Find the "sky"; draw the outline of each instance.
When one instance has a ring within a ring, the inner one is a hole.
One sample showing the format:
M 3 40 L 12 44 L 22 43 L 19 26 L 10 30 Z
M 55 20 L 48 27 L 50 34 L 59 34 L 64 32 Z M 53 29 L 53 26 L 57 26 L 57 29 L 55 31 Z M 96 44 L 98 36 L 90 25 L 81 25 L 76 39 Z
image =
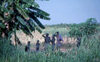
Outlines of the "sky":
M 100 0 L 56 0 L 42 1 L 37 0 L 36 2 L 40 5 L 40 9 L 41 9 L 49 13 L 50 15 L 51 20 L 50 21 L 46 20 L 41 20 L 40 18 L 40 21 L 44 24 L 50 25 L 55 24 L 59 24 L 64 23 L 69 24 L 74 23 L 78 24 L 79 23 L 85 22 L 87 19 L 93 17 L 91 18 L 96 18 L 99 23 L 100 21 Z

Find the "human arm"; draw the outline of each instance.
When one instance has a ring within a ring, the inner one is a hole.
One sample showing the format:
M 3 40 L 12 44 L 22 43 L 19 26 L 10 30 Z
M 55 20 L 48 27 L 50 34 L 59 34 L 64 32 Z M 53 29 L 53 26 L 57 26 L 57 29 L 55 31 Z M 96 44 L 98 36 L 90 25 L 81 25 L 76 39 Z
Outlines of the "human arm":
M 44 33 L 42 36 L 45 38 L 45 37 Z

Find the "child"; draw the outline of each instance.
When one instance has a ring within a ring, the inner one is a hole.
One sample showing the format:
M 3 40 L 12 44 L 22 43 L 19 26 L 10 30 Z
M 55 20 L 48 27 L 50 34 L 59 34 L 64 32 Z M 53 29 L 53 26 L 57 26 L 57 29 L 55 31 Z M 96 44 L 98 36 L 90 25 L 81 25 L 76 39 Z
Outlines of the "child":
M 37 41 L 36 46 L 36 51 L 39 51 L 40 44 L 38 39 Z
M 55 47 L 55 36 L 57 35 L 53 35 L 52 38 L 51 42 L 52 44 L 52 51 L 54 51 Z
M 45 41 L 45 43 L 49 44 L 50 42 L 50 38 L 48 33 L 41 35 L 44 37 Z
M 30 50 L 30 41 L 28 41 L 27 45 L 25 47 L 25 52 L 31 51 Z
M 81 37 L 77 37 L 77 45 L 78 49 L 81 43 Z
M 41 35 L 43 36 L 45 40 L 44 45 L 44 50 L 48 50 L 48 47 L 50 43 L 50 38 L 48 33 Z

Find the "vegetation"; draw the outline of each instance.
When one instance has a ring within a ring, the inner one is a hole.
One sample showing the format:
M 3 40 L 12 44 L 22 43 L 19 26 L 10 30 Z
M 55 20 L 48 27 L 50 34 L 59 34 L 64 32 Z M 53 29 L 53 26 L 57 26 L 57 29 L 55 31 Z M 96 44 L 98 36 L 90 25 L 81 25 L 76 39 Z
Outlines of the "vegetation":
M 97 28 L 99 25 L 100 24 L 96 22 L 98 21 L 94 18 L 89 18 L 86 22 L 78 24 L 64 24 L 50 25 L 46 25 L 46 29 L 43 31 L 44 33 L 49 32 L 47 33 L 53 34 L 58 31 L 62 34 L 60 35 L 66 36 L 66 35 L 70 37 L 81 37 L 85 35 L 87 36 L 95 34 L 97 32 Z
M 47 28 L 43 30 L 43 33 L 49 33 L 51 35 L 58 31 L 59 31 L 62 36 L 67 36 L 69 30 L 65 27 L 60 27 L 56 26 L 52 27 L 48 26 L 49 27 L 45 27 Z
M 1 0 L 0 3 L 0 9 L 1 7 L 0 12 L 0 37 L 4 37 L 2 36 L 6 37 L 10 37 L 12 32 L 16 33 L 16 30 L 22 30 L 25 34 L 30 35 L 32 36 L 31 32 L 37 30 L 40 32 L 41 32 L 40 28 L 44 29 L 45 28 L 38 19 L 39 18 L 47 20 L 50 20 L 49 16 L 48 18 L 49 14 L 40 9 L 39 10 L 39 5 L 33 0 Z
M 96 19 L 94 18 L 89 18 L 85 23 L 75 24 L 71 25 L 69 33 L 70 35 L 70 37 L 83 37 L 84 35 L 89 36 L 96 33 L 97 32 L 97 28 L 98 24 Z
M 45 28 L 38 19 L 39 18 L 46 20 L 50 20 L 49 15 L 49 14 L 44 11 L 40 9 L 39 10 L 39 5 L 34 1 L 36 0 L 0 0 L 0 55 L 1 57 L 5 56 L 3 57 L 7 56 L 7 53 L 9 53 L 9 50 L 12 55 L 12 50 L 15 50 L 11 48 L 16 48 L 13 46 L 11 47 L 10 42 L 11 44 L 11 40 L 10 39 L 12 35 L 13 32 L 15 36 L 16 45 L 17 43 L 21 45 L 21 43 L 16 34 L 17 29 L 18 30 L 21 30 L 26 34 L 32 37 L 34 36 L 30 33 L 36 30 L 38 30 L 41 34 L 41 29 L 44 29 Z
M 90 38 L 85 37 L 87 36 L 82 37 L 82 40 L 80 48 L 78 48 L 74 47 L 72 50 L 68 49 L 66 50 L 68 51 L 64 52 L 59 51 L 53 52 L 50 50 L 47 52 L 44 51 L 40 52 L 42 51 L 38 52 L 28 52 L 30 53 L 24 52 L 24 49 L 21 48 L 23 47 L 17 46 L 17 51 L 16 52 L 14 51 L 15 54 L 11 55 L 8 54 L 8 56 L 3 56 L 5 57 L 0 58 L 1 62 L 99 62 L 100 61 L 99 57 L 100 59 L 100 51 L 99 53 L 100 47 L 100 40 L 99 42 L 100 38 L 99 39 L 100 35 L 100 32 L 94 35 L 90 36 Z
M 39 10 L 39 5 L 34 1 L 36 0 L 0 0 L 0 34 L 0 62 L 100 62 L 100 51 L 99 53 L 100 47 L 100 24 L 98 24 L 95 18 L 89 18 L 85 23 L 75 24 L 61 24 L 49 26 L 47 24 L 45 31 L 44 29 L 43 33 L 49 32 L 47 33 L 53 34 L 57 31 L 59 31 L 61 35 L 65 36 L 66 35 L 72 37 L 81 37 L 81 44 L 79 48 L 75 47 L 74 47 L 63 52 L 61 51 L 52 51 L 52 50 L 50 47 L 48 51 L 44 51 L 34 52 L 36 51 L 29 52 L 25 52 L 23 46 L 18 45 L 16 46 L 12 45 L 10 39 L 13 32 L 15 36 L 15 42 L 16 40 L 18 44 L 21 44 L 16 34 L 17 29 L 18 30 L 21 30 L 26 34 L 30 36 L 34 36 L 30 33 L 36 30 L 38 30 L 40 33 L 42 28 L 43 29 L 45 28 L 38 19 L 39 18 L 47 20 L 49 20 L 49 14 L 40 9 Z

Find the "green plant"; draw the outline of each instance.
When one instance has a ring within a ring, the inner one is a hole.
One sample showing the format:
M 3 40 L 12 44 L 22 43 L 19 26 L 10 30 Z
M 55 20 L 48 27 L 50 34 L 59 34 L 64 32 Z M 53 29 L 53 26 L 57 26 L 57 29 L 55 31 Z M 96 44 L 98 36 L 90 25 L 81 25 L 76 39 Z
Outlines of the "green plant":
M 89 18 L 85 23 L 75 24 L 71 25 L 69 33 L 70 35 L 70 37 L 80 37 L 85 36 L 83 35 L 89 36 L 96 33 L 98 24 L 95 18 Z
M 0 51 L 1 57 L 2 55 L 7 56 L 6 54 L 10 52 L 12 55 L 12 49 L 9 49 L 14 47 L 13 45 L 11 48 L 10 42 L 11 44 L 11 40 L 10 39 L 12 35 L 13 32 L 15 36 L 15 39 L 16 43 L 21 44 L 19 39 L 16 34 L 17 29 L 18 30 L 21 30 L 26 34 L 30 36 L 33 36 L 31 32 L 36 31 L 34 30 L 38 30 L 41 34 L 42 31 L 40 30 L 45 28 L 38 19 L 38 18 L 46 20 L 50 20 L 49 15 L 49 14 L 44 11 L 40 9 L 39 10 L 39 5 L 34 1 L 36 0 L 0 0 Z
M 32 36 L 31 32 L 37 30 L 40 32 L 41 32 L 41 29 L 40 28 L 44 29 L 45 28 L 38 19 L 39 18 L 47 20 L 50 20 L 49 16 L 48 18 L 49 14 L 40 9 L 39 10 L 39 5 L 34 1 L 36 0 L 1 0 L 0 3 L 0 9 L 1 7 L 0 12 L 0 37 L 10 37 L 12 32 L 14 32 L 16 36 L 16 30 L 22 30 L 25 34 L 30 35 Z
M 99 32 L 93 35 L 92 35 L 88 38 L 87 36 L 83 36 L 82 39 L 82 41 L 80 47 L 81 48 L 77 48 L 75 47 L 70 50 L 71 49 L 66 49 L 68 50 L 64 52 L 58 51 L 53 51 L 50 49 L 46 52 L 47 51 L 32 52 L 25 52 L 23 48 L 19 46 L 15 47 L 18 49 L 16 50 L 11 50 L 15 53 L 12 55 L 7 54 L 9 55 L 8 56 L 4 56 L 0 58 L 1 62 L 100 62 L 100 58 L 99 60 L 100 56 L 100 51 L 99 53 L 100 47 L 100 43 L 99 39 L 100 41 L 99 35 L 100 37 L 100 30 Z M 8 53 L 11 53 L 10 50 Z

